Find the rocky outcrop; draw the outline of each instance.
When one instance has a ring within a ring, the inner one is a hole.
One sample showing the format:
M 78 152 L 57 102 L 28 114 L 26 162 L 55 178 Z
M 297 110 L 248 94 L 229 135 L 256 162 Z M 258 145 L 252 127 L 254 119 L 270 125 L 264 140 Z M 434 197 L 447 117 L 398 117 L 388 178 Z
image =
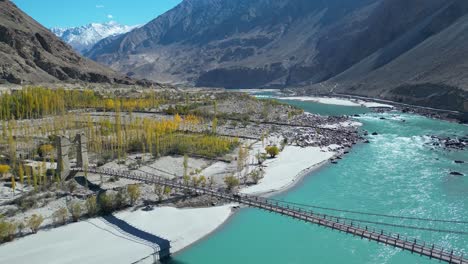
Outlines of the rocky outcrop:
M 454 137 L 456 138 L 447 137 L 431 136 L 432 143 L 431 141 L 430 145 L 438 147 L 441 147 L 445 149 L 452 150 L 464 150 L 468 145 L 468 136 L 462 137 Z M 455 163 L 460 163 L 460 161 L 459 161 Z

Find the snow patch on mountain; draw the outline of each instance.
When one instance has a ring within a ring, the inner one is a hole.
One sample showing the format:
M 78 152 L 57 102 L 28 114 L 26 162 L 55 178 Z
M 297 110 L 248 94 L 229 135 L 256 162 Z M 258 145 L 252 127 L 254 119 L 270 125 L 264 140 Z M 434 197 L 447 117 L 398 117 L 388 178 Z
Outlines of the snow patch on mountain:
M 84 26 L 67 28 L 52 28 L 50 29 L 53 33 L 59 37 L 74 48 L 74 49 L 83 54 L 89 49 L 93 47 L 96 43 L 103 39 L 108 37 L 115 36 L 126 33 L 138 27 L 140 25 L 134 26 L 122 25 L 114 21 L 111 21 L 106 23 L 92 23 Z

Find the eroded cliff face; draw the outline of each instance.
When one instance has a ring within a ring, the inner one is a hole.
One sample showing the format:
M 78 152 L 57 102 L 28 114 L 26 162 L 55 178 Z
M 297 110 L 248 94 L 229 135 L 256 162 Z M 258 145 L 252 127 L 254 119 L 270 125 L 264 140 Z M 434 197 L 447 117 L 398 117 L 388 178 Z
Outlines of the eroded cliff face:
M 55 82 L 62 81 L 72 82 L 79 81 L 100 83 L 145 84 L 145 81 L 136 81 L 119 74 L 108 68 L 83 57 L 74 52 L 71 47 L 64 43 L 53 34 L 19 9 L 12 2 L 5 0 L 0 0 L 0 79 L 13 83 L 19 83 L 23 82 L 30 83 Z

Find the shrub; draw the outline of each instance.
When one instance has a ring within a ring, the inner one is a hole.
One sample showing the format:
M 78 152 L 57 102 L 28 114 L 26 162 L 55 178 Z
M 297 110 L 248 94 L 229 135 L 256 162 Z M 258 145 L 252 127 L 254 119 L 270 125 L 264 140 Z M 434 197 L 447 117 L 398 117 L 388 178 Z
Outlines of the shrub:
M 53 213 L 52 218 L 53 216 L 53 221 L 55 225 L 62 225 L 66 224 L 68 216 L 68 212 L 67 208 L 63 207 L 61 208 L 60 208 L 56 211 Z
M 198 184 L 202 186 L 201 187 L 205 188 L 207 183 L 207 180 L 205 176 L 201 175 L 198 179 Z
M 141 195 L 141 193 L 139 185 L 135 184 L 132 184 L 127 186 L 127 191 L 130 198 L 130 204 L 133 205 L 134 205 L 137 200 L 138 200 Z
M 284 138 L 281 142 L 281 151 L 283 151 L 285 147 L 288 143 L 288 142 L 287 138 Z
M 270 155 L 271 158 L 274 158 L 278 155 L 280 151 L 278 147 L 276 146 L 267 146 L 265 149 L 268 155 Z
M 257 155 L 256 153 L 256 158 L 258 162 L 259 165 L 262 165 L 267 158 L 267 154 L 265 153 L 258 153 Z
M 40 157 L 45 157 L 50 155 L 54 151 L 54 147 L 52 145 L 48 144 L 43 144 L 45 145 L 41 145 L 38 149 L 38 153 Z
M 70 210 L 72 217 L 73 221 L 76 222 L 78 221 L 81 216 L 82 212 L 82 207 L 81 203 L 77 202 L 75 202 L 70 206 Z
M 112 193 L 104 193 L 99 196 L 99 204 L 101 211 L 104 215 L 109 214 L 113 212 L 115 208 L 115 205 L 116 195 Z
M 44 220 L 43 216 L 41 215 L 33 214 L 27 221 L 27 227 L 31 229 L 31 232 L 35 234 L 38 230 Z
M 0 241 L 3 242 L 13 241 L 18 225 L 16 223 L 12 223 L 4 221 L 1 221 L 0 224 Z
M 97 199 L 96 196 L 92 196 L 88 198 L 87 199 L 85 204 L 86 206 L 87 212 L 89 216 L 93 216 L 97 215 L 98 211 Z
M 77 188 L 78 187 L 75 181 L 74 180 L 70 180 L 72 181 L 69 181 L 67 185 L 68 191 L 72 194 Z
M 122 188 L 121 190 L 120 188 L 115 196 L 114 203 L 114 210 L 123 208 L 127 206 L 128 204 L 129 195 L 127 191 L 127 190 Z
M 23 212 L 35 207 L 37 204 L 36 199 L 32 197 L 26 197 L 24 198 L 20 198 L 18 201 L 19 207 Z
M 168 186 L 164 187 L 163 195 L 164 194 L 165 195 L 169 195 L 171 193 L 172 189 L 169 187 Z
M 259 184 L 258 183 L 263 177 L 263 171 L 261 170 L 255 170 L 250 173 L 250 176 L 252 180 L 255 184 Z
M 239 179 L 232 175 L 224 178 L 224 181 L 226 185 L 228 190 L 230 191 L 234 188 L 240 184 Z
M 20 223 L 19 221 L 17 228 L 19 233 L 22 234 L 24 229 L 25 229 L 26 225 L 22 220 Z

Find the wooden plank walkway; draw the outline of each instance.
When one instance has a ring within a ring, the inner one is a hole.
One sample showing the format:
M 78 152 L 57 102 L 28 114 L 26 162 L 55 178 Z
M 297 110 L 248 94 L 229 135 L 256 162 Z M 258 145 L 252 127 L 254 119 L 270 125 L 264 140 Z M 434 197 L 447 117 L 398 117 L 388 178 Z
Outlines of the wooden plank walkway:
M 429 245 L 424 242 L 415 240 L 410 240 L 399 235 L 386 232 L 382 230 L 378 231 L 365 227 L 357 225 L 352 222 L 341 221 L 336 217 L 329 217 L 306 210 L 302 208 L 296 207 L 273 200 L 261 197 L 227 193 L 218 191 L 211 189 L 198 187 L 188 184 L 184 184 L 175 180 L 170 180 L 159 176 L 144 172 L 131 172 L 108 169 L 100 169 L 90 168 L 86 172 L 97 174 L 123 178 L 139 181 L 150 184 L 156 184 L 165 186 L 202 195 L 206 195 L 260 209 L 275 213 L 335 230 L 394 247 L 444 262 L 456 264 L 468 264 L 468 260 L 462 254 L 458 254 L 451 250 L 444 249 L 433 245 Z M 71 171 L 82 172 L 85 171 L 80 168 L 76 168 Z

